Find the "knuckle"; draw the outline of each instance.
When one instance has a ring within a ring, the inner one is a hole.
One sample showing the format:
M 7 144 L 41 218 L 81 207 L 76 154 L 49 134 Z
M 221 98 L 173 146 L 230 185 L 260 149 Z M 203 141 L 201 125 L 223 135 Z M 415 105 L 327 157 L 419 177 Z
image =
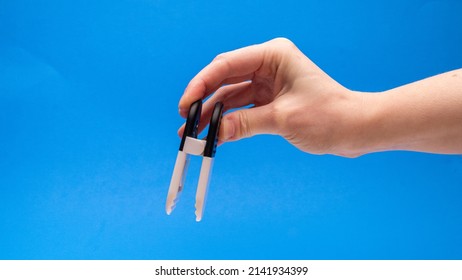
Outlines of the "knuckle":
M 296 47 L 294 43 L 289 39 L 284 37 L 279 37 L 272 40 L 270 41 L 276 44 L 281 45 L 287 47 L 294 48 Z
M 229 55 L 226 53 L 221 53 L 214 58 L 212 62 L 214 64 L 217 66 L 222 67 L 228 71 L 228 73 L 231 69 L 231 64 L 229 60 Z
M 228 56 L 227 53 L 221 53 L 217 55 L 216 55 L 213 60 L 213 62 L 217 62 L 221 61 L 226 60 Z
M 287 107 L 282 104 L 274 103 L 276 104 L 269 104 L 270 107 L 269 107 L 272 117 L 273 126 L 279 131 L 283 133 L 292 126 L 292 119 L 289 115 L 287 111 Z
M 239 132 L 241 138 L 251 137 L 250 136 L 252 135 L 251 126 L 247 115 L 244 110 L 240 110 L 239 112 L 238 110 L 238 114 L 239 128 L 240 126 Z

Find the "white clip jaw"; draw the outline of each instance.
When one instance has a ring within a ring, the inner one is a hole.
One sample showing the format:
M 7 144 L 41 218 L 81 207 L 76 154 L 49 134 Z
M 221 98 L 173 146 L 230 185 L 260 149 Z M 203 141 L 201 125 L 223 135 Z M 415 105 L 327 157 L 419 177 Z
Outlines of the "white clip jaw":
M 197 127 L 202 104 L 200 100 L 192 103 L 185 130 L 177 157 L 167 197 L 166 206 L 166 212 L 169 216 L 175 207 L 183 188 L 190 155 L 195 155 L 203 157 L 202 163 L 196 195 L 195 211 L 196 221 L 201 221 L 203 216 L 209 183 L 211 175 L 216 147 L 218 139 L 218 133 L 221 120 L 223 105 L 219 101 L 215 106 L 210 123 L 209 131 L 206 140 L 202 140 L 195 138 L 197 134 Z
M 201 221 L 203 214 L 205 206 L 208 190 L 209 183 L 211 175 L 211 172 L 213 165 L 214 158 L 204 156 L 202 162 L 198 186 L 196 192 L 196 198 L 195 209 L 196 221 Z
M 177 157 L 168 193 L 166 207 L 166 212 L 170 215 L 176 205 L 180 194 L 183 189 L 185 177 L 189 161 L 189 155 L 203 155 L 204 150 L 206 145 L 206 141 L 197 139 L 195 138 L 187 137 L 184 146 L 183 151 L 179 151 Z M 200 221 L 202 218 L 211 172 L 213 164 L 213 158 L 203 156 L 202 166 L 200 173 L 198 187 L 196 193 L 196 202 L 195 207 L 196 221 Z
M 175 207 L 180 195 L 181 191 L 183 190 L 186 172 L 187 168 L 189 164 L 189 155 L 182 151 L 178 151 L 177 157 L 173 172 L 167 197 L 166 208 L 166 212 L 169 216 Z

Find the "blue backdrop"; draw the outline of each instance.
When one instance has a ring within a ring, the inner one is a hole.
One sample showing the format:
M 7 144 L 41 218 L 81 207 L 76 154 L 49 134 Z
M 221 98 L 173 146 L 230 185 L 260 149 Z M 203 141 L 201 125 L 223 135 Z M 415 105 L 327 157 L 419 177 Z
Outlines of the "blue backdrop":
M 42 1 L 0 0 L 0 259 L 387 259 L 462 259 L 462 157 L 405 152 L 376 153 L 352 159 L 304 154 L 276 136 L 260 136 L 222 146 L 218 150 L 204 220 L 197 224 L 194 218 L 194 198 L 201 159 L 194 158 L 190 167 L 182 200 L 170 217 L 164 213 L 164 204 L 179 142 L 176 130 L 184 121 L 177 115 L 177 103 L 188 81 L 218 53 L 281 36 L 290 38 L 317 64 L 340 83 L 354 90 L 381 91 L 462 66 L 462 1 L 389 0 L 385 1 L 172 1 L 166 0 Z

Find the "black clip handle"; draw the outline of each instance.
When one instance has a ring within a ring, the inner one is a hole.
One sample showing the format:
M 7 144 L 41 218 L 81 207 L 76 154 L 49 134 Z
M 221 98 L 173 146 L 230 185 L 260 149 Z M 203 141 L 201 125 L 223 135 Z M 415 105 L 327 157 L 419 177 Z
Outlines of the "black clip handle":
M 197 138 L 198 132 L 198 127 L 201 114 L 202 106 L 202 100 L 198 99 L 200 100 L 198 100 L 191 104 L 187 119 L 185 128 L 180 145 L 179 151 L 183 151 L 184 146 L 186 138 L 187 137 Z
M 213 157 L 215 156 L 222 116 L 223 114 L 223 105 L 221 102 L 217 102 L 212 113 L 205 146 L 203 155 L 209 157 Z M 202 107 L 202 100 L 196 100 L 190 107 L 187 119 L 185 128 L 180 145 L 179 151 L 183 151 L 184 146 L 186 139 L 186 137 L 197 138 L 198 134 L 198 127 L 200 119 Z
M 219 133 L 221 122 L 223 111 L 223 105 L 221 102 L 217 102 L 215 105 L 210 122 L 209 128 L 206 140 L 206 145 L 204 151 L 204 156 L 210 157 L 214 157 L 215 156 Z

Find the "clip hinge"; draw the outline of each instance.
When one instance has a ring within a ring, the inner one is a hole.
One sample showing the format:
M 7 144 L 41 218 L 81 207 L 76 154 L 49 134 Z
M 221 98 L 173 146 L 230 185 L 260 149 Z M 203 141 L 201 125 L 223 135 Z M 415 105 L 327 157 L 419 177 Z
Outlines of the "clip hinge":
M 184 143 L 183 152 L 186 152 L 187 154 L 196 155 L 203 155 L 205 148 L 206 144 L 206 140 L 202 140 L 195 138 L 194 138 L 187 136 Z

